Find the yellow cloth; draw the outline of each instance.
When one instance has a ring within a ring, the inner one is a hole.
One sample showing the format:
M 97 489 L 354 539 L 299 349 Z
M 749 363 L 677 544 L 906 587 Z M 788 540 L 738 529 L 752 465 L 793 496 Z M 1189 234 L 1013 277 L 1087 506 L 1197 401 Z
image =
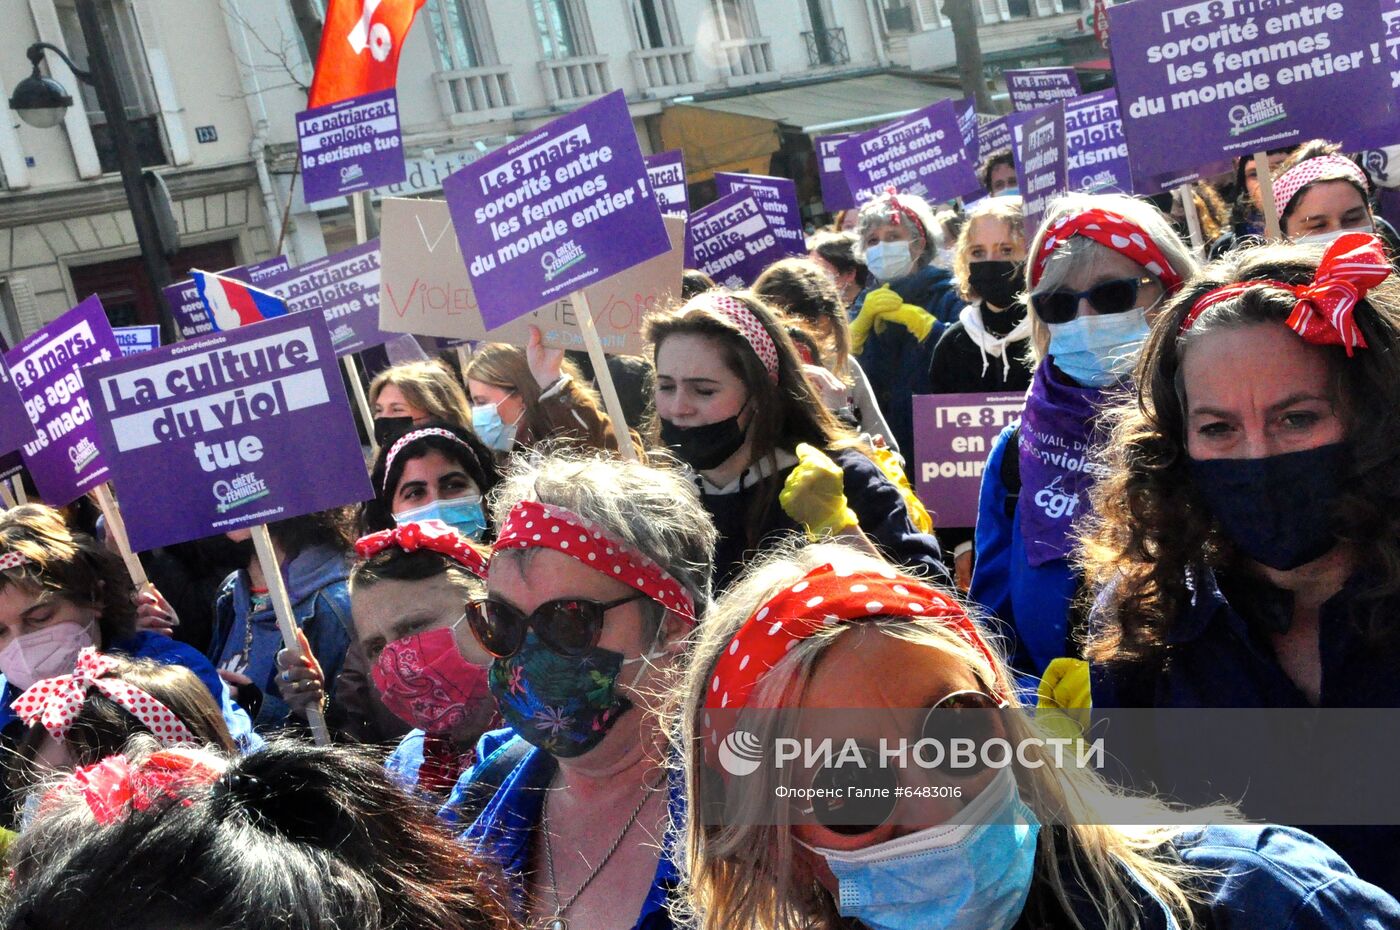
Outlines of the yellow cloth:
M 1059 736 L 1080 738 L 1089 725 L 1092 703 L 1089 670 L 1089 663 L 1080 659 L 1064 657 L 1051 660 L 1039 682 L 1036 719 L 1044 727 Z
M 837 533 L 859 524 L 857 516 L 849 507 L 844 492 L 843 471 L 829 456 L 809 444 L 803 443 L 798 445 L 795 451 L 799 461 L 787 479 L 780 494 L 780 504 L 786 514 L 805 527 L 810 536 L 816 537 Z

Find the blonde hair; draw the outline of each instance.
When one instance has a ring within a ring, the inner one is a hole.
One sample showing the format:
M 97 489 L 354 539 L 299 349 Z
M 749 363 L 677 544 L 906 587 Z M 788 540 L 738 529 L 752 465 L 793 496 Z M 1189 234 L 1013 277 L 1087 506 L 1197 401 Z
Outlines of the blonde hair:
M 969 255 L 974 223 L 983 219 L 1000 221 L 1005 224 L 1014 240 L 1024 244 L 1025 240 L 1023 202 L 1022 197 L 1009 196 L 983 198 L 968 211 L 955 245 L 952 270 L 959 294 L 964 300 L 971 301 L 980 299 L 970 284 L 970 260 Z
M 529 437 L 532 442 L 543 441 L 553 433 L 550 423 L 540 408 L 542 388 L 531 370 L 525 350 L 521 347 L 502 343 L 490 343 L 478 348 L 464 372 L 464 379 L 478 381 L 516 394 L 522 400 L 523 410 L 517 434 L 517 441 Z M 611 419 L 603 412 L 601 399 L 576 366 L 566 358 L 561 364 L 561 375 L 569 376 L 572 403 L 587 409 L 603 424 L 604 435 L 610 435 Z
M 1122 254 L 1083 236 L 1075 236 L 1056 248 L 1046 264 L 1044 274 L 1038 284 L 1031 286 L 1030 276 L 1035 260 L 1051 226 L 1064 216 L 1075 216 L 1095 208 L 1118 215 L 1140 228 L 1156 244 L 1184 283 L 1199 273 L 1199 264 L 1177 234 L 1168 219 L 1155 206 L 1125 195 L 1068 193 L 1057 198 L 1051 203 L 1028 250 L 1027 277 L 1027 293 L 1031 295 L 1058 289 L 1071 277 L 1099 263 L 1108 255 Z M 1036 314 L 1033 301 L 1028 301 L 1032 332 L 1030 362 L 1037 365 L 1047 357 L 1050 339 L 1049 327 Z
M 426 411 L 430 419 L 447 421 L 469 429 L 471 425 L 470 403 L 461 385 L 448 367 L 438 360 L 408 362 L 393 366 L 379 373 L 372 381 L 369 390 L 370 405 L 376 402 L 381 391 L 388 386 L 396 387 L 409 403 Z
M 818 566 L 831 563 L 838 571 L 881 571 L 890 567 L 884 562 L 841 543 L 780 547 L 759 560 L 719 599 L 696 632 L 689 667 L 673 692 L 667 714 L 676 745 L 682 748 L 688 805 L 676 855 L 696 926 L 702 930 L 725 930 L 732 927 L 790 930 L 841 924 L 832 897 L 795 858 L 788 824 L 765 812 L 771 806 L 779 770 L 764 766 L 750 778 L 726 825 L 707 824 L 700 799 L 724 796 L 720 773 L 704 761 L 701 745 L 705 695 L 716 663 L 738 629 L 768 600 Z M 1183 827 L 1099 825 L 1107 811 L 1125 812 L 1124 822 L 1181 823 L 1181 816 L 1153 798 L 1128 796 L 1109 787 L 1092 770 L 1057 767 L 1042 745 L 1040 765 L 1014 770 L 1021 797 L 1042 822 L 1067 825 L 1039 831 L 1036 880 L 1070 915 L 1074 912 L 1062 877 L 1066 867 L 1085 888 L 1107 930 L 1127 930 L 1141 925 L 1132 889 L 1137 884 L 1150 891 L 1185 930 L 1198 926 L 1190 910 L 1198 897 L 1192 883 L 1203 874 L 1159 854 Z M 994 642 L 992 662 L 936 618 L 881 618 L 860 626 L 951 655 L 1016 704 L 1011 674 Z M 753 696 L 755 706 L 779 707 L 797 695 L 823 653 L 852 626 L 834 623 L 798 644 L 768 673 Z M 765 745 L 778 736 L 779 713 L 744 718 L 744 728 Z M 1023 713 L 1006 715 L 1007 737 L 1014 743 L 1035 735 L 1034 725 Z M 1211 812 L 1215 817 L 1231 813 L 1223 808 Z

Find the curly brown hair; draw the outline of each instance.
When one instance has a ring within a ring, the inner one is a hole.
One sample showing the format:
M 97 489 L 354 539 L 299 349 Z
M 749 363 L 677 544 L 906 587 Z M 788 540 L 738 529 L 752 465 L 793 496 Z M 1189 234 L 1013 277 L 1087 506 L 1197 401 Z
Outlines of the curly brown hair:
M 1259 286 L 1209 308 L 1183 335 L 1180 325 L 1197 301 L 1209 291 L 1235 282 L 1272 280 L 1288 284 L 1310 283 L 1320 262 L 1317 250 L 1289 245 L 1273 245 L 1240 251 L 1211 265 L 1176 296 L 1155 323 L 1136 370 L 1138 397 L 1105 414 L 1113 436 L 1100 453 L 1108 470 L 1093 490 L 1091 514 L 1079 528 L 1079 562 L 1091 591 L 1102 591 L 1099 607 L 1107 622 L 1097 631 L 1086 652 L 1092 661 L 1150 661 L 1162 657 L 1170 628 L 1189 602 L 1188 577 L 1198 569 L 1229 567 L 1237 556 L 1194 491 L 1188 469 L 1182 357 L 1189 346 L 1216 331 L 1260 324 L 1284 325 L 1297 300 L 1283 288 Z M 1393 275 L 1356 304 L 1355 320 L 1368 345 L 1349 359 L 1341 347 L 1320 347 L 1334 376 L 1334 389 L 1351 453 L 1351 471 L 1340 481 L 1344 490 L 1338 505 L 1338 535 L 1353 545 L 1374 581 L 1365 598 L 1371 606 L 1400 591 L 1400 286 Z M 1400 627 L 1373 610 L 1366 633 L 1374 645 L 1400 639 Z

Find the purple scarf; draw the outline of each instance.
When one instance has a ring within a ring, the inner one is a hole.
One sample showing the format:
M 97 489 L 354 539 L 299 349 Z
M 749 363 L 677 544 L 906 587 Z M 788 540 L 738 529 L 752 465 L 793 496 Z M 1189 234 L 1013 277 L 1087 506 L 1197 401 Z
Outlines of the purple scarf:
M 1030 566 L 1036 567 L 1068 556 L 1073 546 L 1072 523 L 1089 508 L 1088 492 L 1099 475 L 1088 455 L 1097 438 L 1095 434 L 1096 415 L 1104 399 L 1104 390 L 1073 385 L 1046 360 L 1036 367 L 1019 431 L 1018 453 L 1022 483 L 1017 504 L 1022 538 Z

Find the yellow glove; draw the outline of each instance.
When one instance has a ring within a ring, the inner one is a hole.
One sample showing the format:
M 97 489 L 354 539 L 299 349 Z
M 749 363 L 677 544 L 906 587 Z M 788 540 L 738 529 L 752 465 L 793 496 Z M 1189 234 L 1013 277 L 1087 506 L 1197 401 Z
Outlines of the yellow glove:
M 903 464 L 898 455 L 888 448 L 878 447 L 870 449 L 869 456 L 881 471 L 900 492 L 904 500 L 911 523 L 920 533 L 932 533 L 934 526 L 934 521 L 908 481 Z
M 858 525 L 858 517 L 848 506 L 844 491 L 842 470 L 831 458 L 813 446 L 804 443 L 795 449 L 799 462 L 788 477 L 780 494 L 780 504 L 785 513 L 803 526 L 812 537 L 838 533 Z
M 861 352 L 874 324 L 883 314 L 895 311 L 903 304 L 902 298 L 886 284 L 868 293 L 857 316 L 851 324 L 852 353 L 857 355 Z
M 1092 704 L 1088 662 L 1075 658 L 1056 658 L 1048 665 L 1038 687 L 1037 720 L 1044 727 L 1059 736 L 1079 739 L 1089 724 Z

